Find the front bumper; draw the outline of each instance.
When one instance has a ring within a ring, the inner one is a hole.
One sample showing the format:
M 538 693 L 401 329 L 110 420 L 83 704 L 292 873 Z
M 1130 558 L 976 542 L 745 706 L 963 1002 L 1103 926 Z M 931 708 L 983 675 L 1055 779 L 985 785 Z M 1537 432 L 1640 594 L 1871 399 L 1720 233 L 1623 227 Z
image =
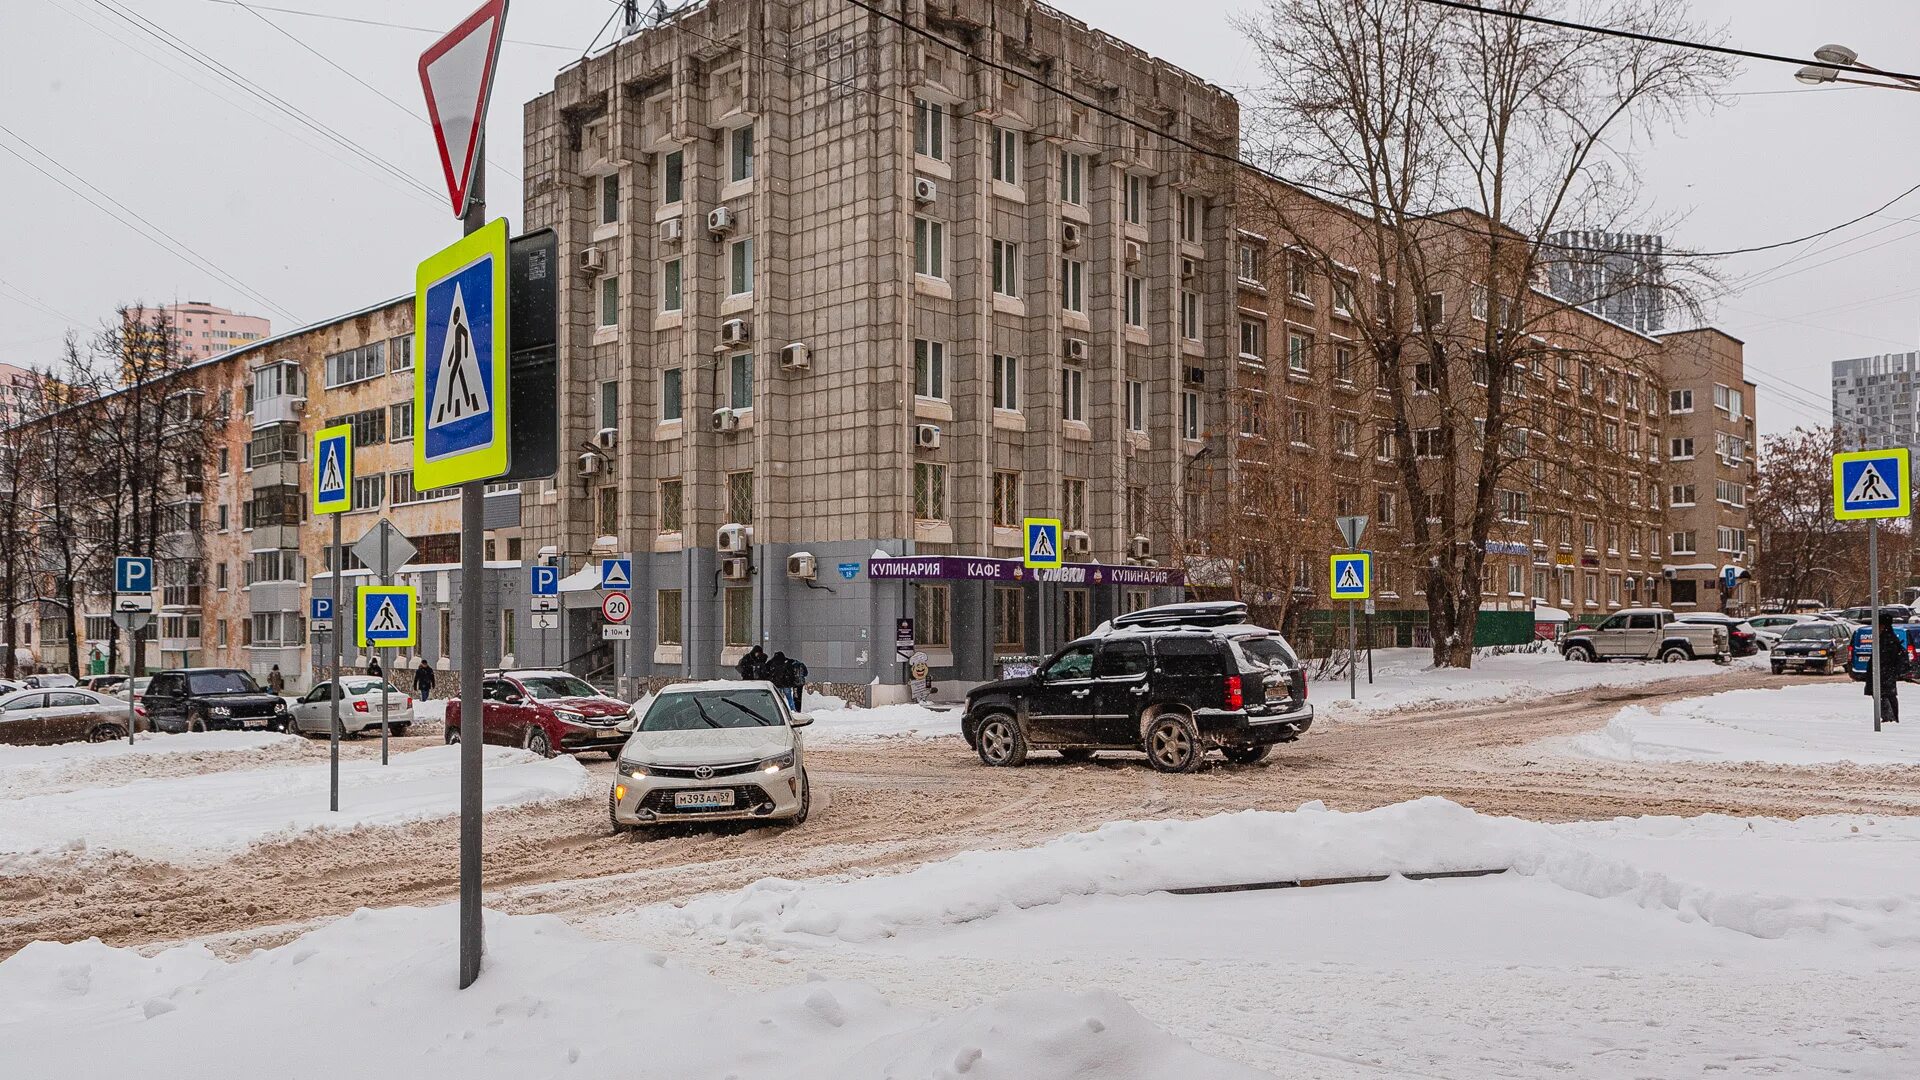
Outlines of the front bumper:
M 759 769 L 704 779 L 649 775 L 636 777 L 624 772 L 618 775 L 609 792 L 611 816 L 617 824 L 633 826 L 670 824 L 676 822 L 759 820 L 782 820 L 797 816 L 801 810 L 802 768 L 799 764 L 770 773 Z M 733 803 L 724 806 L 681 807 L 676 796 L 685 793 L 713 794 L 730 791 Z
M 1195 715 L 1202 739 L 1211 745 L 1235 747 L 1263 746 L 1293 741 L 1310 729 L 1314 718 L 1313 705 L 1302 703 L 1277 703 L 1240 711 L 1202 710 Z
M 596 727 L 568 722 L 563 725 L 557 744 L 557 749 L 566 753 L 574 753 L 617 750 L 623 745 L 628 733 L 620 731 L 617 726 L 609 727 Z

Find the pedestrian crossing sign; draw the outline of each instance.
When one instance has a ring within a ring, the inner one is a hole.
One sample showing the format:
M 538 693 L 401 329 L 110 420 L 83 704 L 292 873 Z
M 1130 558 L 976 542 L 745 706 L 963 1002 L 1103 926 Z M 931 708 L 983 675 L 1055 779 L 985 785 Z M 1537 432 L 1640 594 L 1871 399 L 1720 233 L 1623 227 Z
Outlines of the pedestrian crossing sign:
M 353 445 L 351 425 L 338 425 L 323 429 L 316 434 L 312 459 L 313 475 L 313 511 L 316 515 L 349 512 L 353 509 L 351 496 L 353 473 L 352 451 Z
M 1330 564 L 1330 597 L 1334 600 L 1365 600 L 1372 596 L 1371 554 L 1367 552 L 1352 552 L 1331 555 Z
M 1841 521 L 1907 517 L 1911 508 L 1910 492 L 1911 486 L 1909 449 L 1901 448 L 1861 451 L 1837 454 L 1833 459 L 1833 489 L 1835 518 Z
M 356 595 L 356 622 L 358 629 L 358 642 L 361 647 L 414 647 L 417 643 L 416 592 L 412 586 L 360 586 Z
M 499 218 L 420 264 L 416 278 L 414 356 L 414 484 L 422 490 L 490 479 L 506 473 L 510 467 L 508 423 L 507 224 Z
M 1061 548 L 1061 533 L 1062 523 L 1057 519 L 1027 518 L 1024 522 L 1024 567 L 1031 569 L 1057 569 L 1063 567 L 1063 554 Z

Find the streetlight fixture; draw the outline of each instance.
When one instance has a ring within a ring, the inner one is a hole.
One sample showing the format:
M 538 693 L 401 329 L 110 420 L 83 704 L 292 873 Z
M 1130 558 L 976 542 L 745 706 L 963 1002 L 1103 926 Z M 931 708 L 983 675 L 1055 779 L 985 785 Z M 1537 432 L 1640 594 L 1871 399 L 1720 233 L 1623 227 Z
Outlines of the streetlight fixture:
M 1920 80 L 1885 72 L 1860 61 L 1856 50 L 1843 45 L 1829 43 L 1815 50 L 1814 56 L 1820 63 L 1800 67 L 1795 73 L 1796 80 L 1809 85 L 1822 85 L 1835 83 L 1920 92 Z M 1840 71 L 1844 69 L 1864 69 L 1897 81 L 1890 83 L 1843 77 Z

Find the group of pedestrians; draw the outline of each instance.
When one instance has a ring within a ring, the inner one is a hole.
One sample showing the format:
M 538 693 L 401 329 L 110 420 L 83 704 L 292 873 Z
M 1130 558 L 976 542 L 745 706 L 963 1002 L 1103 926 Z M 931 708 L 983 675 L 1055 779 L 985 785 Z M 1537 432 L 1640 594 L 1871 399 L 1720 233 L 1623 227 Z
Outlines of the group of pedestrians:
M 784 652 L 776 651 L 770 658 L 761 646 L 755 644 L 735 667 L 742 679 L 769 681 L 785 695 L 791 709 L 801 711 L 803 693 L 808 674 L 807 665 L 796 657 L 788 657 Z

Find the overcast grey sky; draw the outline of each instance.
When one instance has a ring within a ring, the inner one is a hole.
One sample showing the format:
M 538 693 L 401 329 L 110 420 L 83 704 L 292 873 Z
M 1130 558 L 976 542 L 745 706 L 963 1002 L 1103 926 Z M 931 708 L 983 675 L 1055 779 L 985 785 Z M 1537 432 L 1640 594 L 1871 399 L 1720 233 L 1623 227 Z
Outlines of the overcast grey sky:
M 37 365 L 52 358 L 68 326 L 91 326 L 118 302 L 198 299 L 273 318 L 278 331 L 407 292 L 416 262 L 456 236 L 420 98 L 415 63 L 431 34 L 354 20 L 448 28 L 478 0 L 245 0 L 0 0 L 0 59 L 6 103 L 0 116 L 0 190 L 5 196 L 6 243 L 0 246 L 0 361 Z M 1920 94 L 1842 88 L 1803 92 L 1786 66 L 1747 63 L 1731 105 L 1660 136 L 1646 151 L 1646 177 L 1656 210 L 1686 215 L 1671 242 L 1707 251 L 1801 236 L 1868 210 L 1920 179 Z M 1742 289 L 1714 307 L 1713 322 L 1746 342 L 1749 374 L 1759 380 L 1763 432 L 1827 419 L 1828 360 L 1915 347 L 1920 334 L 1920 194 L 1879 216 L 1818 243 L 1727 261 L 1722 272 Z M 1801 56 L 1827 40 L 1854 45 L 1869 64 L 1920 71 L 1920 5 L 1911 0 L 1691 0 L 1697 20 L 1723 30 L 1728 44 Z M 514 0 L 489 126 L 491 207 L 519 224 L 520 104 L 551 85 L 555 71 L 576 59 L 611 11 L 608 0 Z M 1254 57 L 1226 20 L 1254 0 L 1052 0 L 1060 8 L 1230 89 L 1258 79 Z M 194 255 L 169 252 L 79 196 L 174 239 Z

